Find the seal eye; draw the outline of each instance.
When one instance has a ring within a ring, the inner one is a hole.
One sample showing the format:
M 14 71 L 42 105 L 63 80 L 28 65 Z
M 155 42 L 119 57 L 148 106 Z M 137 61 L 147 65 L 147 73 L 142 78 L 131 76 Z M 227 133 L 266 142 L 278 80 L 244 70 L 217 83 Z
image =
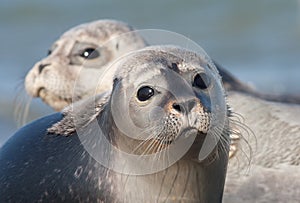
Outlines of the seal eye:
M 47 55 L 47 56 L 51 55 L 52 51 L 53 50 L 48 50 Z
M 207 89 L 210 84 L 210 83 L 209 79 L 205 73 L 199 73 L 195 75 L 193 83 L 193 86 L 204 90 L 205 89 Z
M 82 57 L 86 59 L 94 59 L 100 56 L 100 55 L 99 51 L 93 48 L 88 48 L 84 50 L 80 55 Z
M 154 95 L 154 91 L 151 87 L 147 86 L 143 86 L 145 87 L 142 87 L 138 90 L 137 95 L 138 100 L 141 101 L 145 101 L 149 99 Z

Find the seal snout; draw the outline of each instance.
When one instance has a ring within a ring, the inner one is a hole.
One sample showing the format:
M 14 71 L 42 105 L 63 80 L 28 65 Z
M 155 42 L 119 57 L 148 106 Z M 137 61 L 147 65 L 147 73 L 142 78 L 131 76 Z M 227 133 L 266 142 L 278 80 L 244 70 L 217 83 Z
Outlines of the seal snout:
M 183 107 L 179 104 L 175 103 L 172 104 L 173 110 L 174 108 L 177 112 L 181 113 L 183 111 Z
M 209 128 L 210 122 L 209 112 L 206 111 L 206 110 L 199 99 L 195 98 L 191 98 L 189 99 L 185 99 L 181 101 L 175 100 L 176 101 L 171 101 L 168 106 L 169 111 L 180 120 L 182 121 L 182 128 L 196 129 L 201 133 L 206 134 Z
M 189 99 L 181 101 L 175 100 L 176 101 L 171 101 L 169 105 L 168 104 L 168 109 L 173 113 L 178 114 L 187 115 L 191 112 L 192 112 L 195 107 L 196 107 L 198 102 L 193 98 L 194 99 Z M 200 102 L 199 104 L 201 105 Z
M 196 106 L 196 102 L 193 98 L 192 100 L 189 100 L 181 102 L 175 102 L 172 104 L 172 108 L 179 113 L 186 114 L 187 114 Z
M 38 74 L 41 74 L 45 67 L 50 66 L 48 65 L 52 65 L 49 63 L 40 63 L 38 66 Z
M 46 63 L 42 61 L 38 62 L 34 65 L 34 66 L 28 73 L 25 79 L 25 86 L 26 90 L 31 96 L 36 97 L 40 97 L 40 94 L 41 90 L 45 89 L 43 79 L 41 75 L 44 74 L 45 70 L 45 68 L 51 65 L 51 63 Z

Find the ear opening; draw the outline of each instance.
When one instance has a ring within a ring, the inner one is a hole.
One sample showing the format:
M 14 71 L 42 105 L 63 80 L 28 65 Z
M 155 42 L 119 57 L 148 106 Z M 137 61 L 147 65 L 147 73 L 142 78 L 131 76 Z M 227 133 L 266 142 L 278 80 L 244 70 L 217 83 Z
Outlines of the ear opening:
M 119 78 L 114 78 L 113 81 L 113 86 L 112 91 L 114 91 L 116 87 L 121 81 L 121 79 Z

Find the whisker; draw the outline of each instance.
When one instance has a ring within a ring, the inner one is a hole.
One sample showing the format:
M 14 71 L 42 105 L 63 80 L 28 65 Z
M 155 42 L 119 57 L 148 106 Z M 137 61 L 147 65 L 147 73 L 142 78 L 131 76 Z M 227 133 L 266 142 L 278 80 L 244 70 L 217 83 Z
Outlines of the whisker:
M 150 143 L 146 143 L 149 145 L 147 147 L 142 154 L 143 155 L 148 154 L 149 151 L 151 154 L 153 147 L 154 149 L 157 143 L 155 140 L 156 139 L 152 139 L 151 138 Z
M 252 129 L 248 127 L 248 126 L 243 123 L 241 123 L 235 120 L 231 120 L 230 118 L 230 121 L 232 124 L 237 126 L 241 129 L 248 135 L 247 137 L 249 140 L 250 136 L 253 136 L 255 138 L 255 142 L 257 142 L 255 134 L 252 130 Z M 242 136 L 242 133 L 241 134 Z
M 248 126 L 241 122 L 231 118 L 229 120 L 231 127 L 231 133 L 236 135 L 239 137 L 238 140 L 233 141 L 237 144 L 238 144 L 238 151 L 240 151 L 242 156 L 246 158 L 247 159 L 241 159 L 247 162 L 246 167 L 243 167 L 244 169 L 249 170 L 251 162 L 253 155 L 253 149 L 248 140 L 250 140 L 250 137 L 254 137 L 255 141 L 255 148 L 257 148 L 257 142 L 256 137 L 253 131 Z M 242 165 L 242 163 L 237 154 L 234 156 L 238 165 L 238 170 L 240 170 Z M 246 146 L 247 148 L 245 149 L 244 147 Z M 233 129 L 236 128 L 238 129 Z
M 244 123 L 245 123 L 245 119 L 242 114 L 240 114 L 236 112 L 231 111 L 230 118 L 234 118 L 238 119 L 239 122 Z
M 32 97 L 31 97 L 25 93 L 24 87 L 23 85 L 23 81 L 19 83 L 17 87 L 17 93 L 15 98 L 14 99 L 14 117 L 18 127 L 25 125 L 29 114 L 30 105 L 32 100 Z
M 226 131 L 230 132 L 229 131 L 228 128 L 224 128 L 226 129 L 219 127 L 221 126 L 218 126 L 214 127 L 211 131 L 212 136 L 213 134 L 213 139 L 215 139 L 216 143 L 219 142 L 220 144 L 218 146 L 220 150 L 221 153 L 226 153 L 227 155 L 228 151 L 228 148 L 230 144 L 230 139 L 228 137 L 224 137 L 224 133 Z M 225 133 L 225 134 L 229 134 L 230 133 Z
M 142 147 L 143 147 L 145 143 L 152 139 L 156 137 L 156 135 L 152 133 L 155 132 L 160 132 L 156 130 L 159 129 L 158 127 L 154 126 L 153 127 L 145 129 L 146 130 L 142 131 L 141 136 L 137 137 L 141 139 L 143 137 L 144 133 L 146 133 L 150 134 L 149 137 L 146 138 L 148 139 L 141 141 L 141 143 L 132 150 L 132 153 L 134 153 Z
M 154 161 L 158 160 L 158 162 L 161 158 L 162 155 L 163 160 L 162 160 L 164 164 L 164 159 L 166 151 L 167 150 L 163 150 L 164 146 L 165 147 L 163 143 L 165 141 L 166 137 L 162 137 L 164 138 L 158 142 L 158 144 L 157 151 L 160 152 L 155 155 L 156 160 Z
M 237 132 L 237 133 L 240 138 L 240 140 L 245 142 L 248 147 L 250 152 L 250 156 L 252 156 L 253 151 L 252 147 L 249 142 L 250 136 L 254 137 L 255 141 L 255 148 L 257 148 L 257 141 L 256 137 L 254 133 L 249 127 L 242 123 L 240 123 L 236 121 L 232 121 L 234 125 L 235 125 L 241 129 L 243 131 Z M 245 132 L 247 134 L 247 138 L 246 138 L 242 132 Z M 235 130 L 234 132 L 236 132 Z

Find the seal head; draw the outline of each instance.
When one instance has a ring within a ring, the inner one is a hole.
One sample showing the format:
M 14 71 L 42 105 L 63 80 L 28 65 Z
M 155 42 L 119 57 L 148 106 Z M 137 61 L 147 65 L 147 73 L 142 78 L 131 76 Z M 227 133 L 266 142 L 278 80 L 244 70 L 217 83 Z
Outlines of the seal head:
M 35 64 L 33 68 L 30 70 L 25 79 L 25 87 L 27 92 L 34 97 L 40 97 L 46 103 L 56 110 L 60 110 L 64 107 L 71 103 L 87 97 L 92 94 L 96 85 L 93 80 L 95 74 L 100 75 L 112 61 L 126 53 L 143 47 L 146 45 L 145 41 L 138 35 L 134 32 L 132 27 L 122 22 L 111 20 L 99 20 L 74 27 L 63 34 L 52 46 L 48 53 L 48 56 Z M 109 87 L 103 86 L 98 92 L 105 92 L 111 85 L 111 79 L 106 81 Z M 76 90 L 73 89 L 76 81 Z

